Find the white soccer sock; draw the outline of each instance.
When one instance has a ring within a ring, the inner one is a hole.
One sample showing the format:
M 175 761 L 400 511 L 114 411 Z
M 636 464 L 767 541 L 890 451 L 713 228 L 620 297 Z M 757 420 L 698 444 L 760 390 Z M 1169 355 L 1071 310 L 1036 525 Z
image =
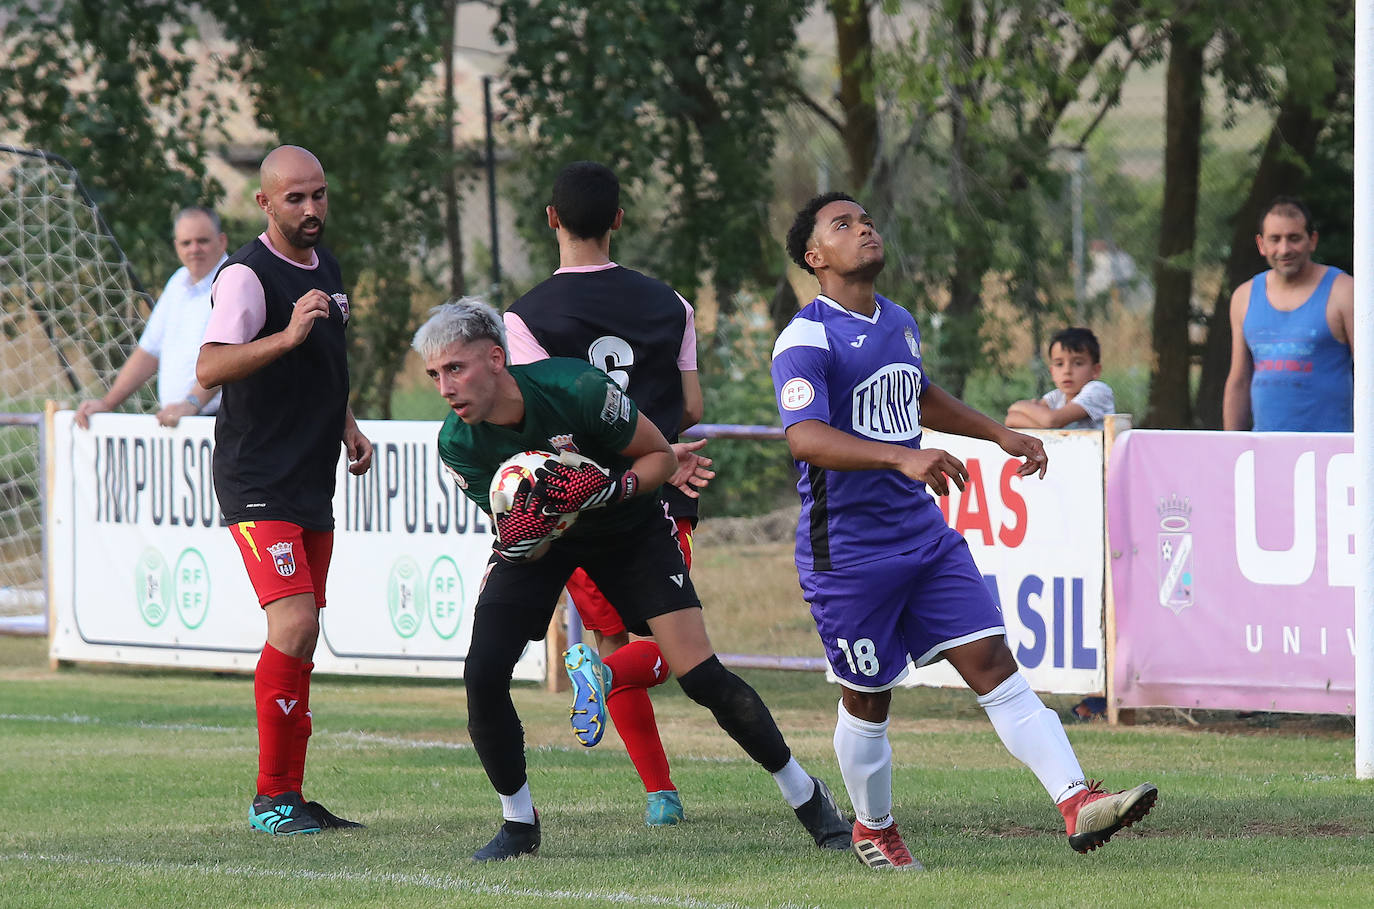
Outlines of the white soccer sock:
M 504 819 L 527 824 L 534 824 L 536 820 L 535 812 L 528 783 L 525 783 L 515 794 L 508 796 L 499 794 Z
M 882 829 L 892 824 L 892 752 L 887 733 L 889 722 L 874 723 L 857 718 L 848 713 L 841 700 L 834 737 L 834 747 L 844 782 L 859 822 L 871 829 Z
M 1010 753 L 1032 770 L 1056 804 L 1084 787 L 1084 775 L 1056 713 L 1045 706 L 1020 673 L 1016 672 L 990 692 L 977 698 L 978 703 L 984 708 L 995 730 Z
M 811 777 L 793 756 L 782 769 L 772 775 L 788 805 L 794 809 L 806 803 L 816 791 Z

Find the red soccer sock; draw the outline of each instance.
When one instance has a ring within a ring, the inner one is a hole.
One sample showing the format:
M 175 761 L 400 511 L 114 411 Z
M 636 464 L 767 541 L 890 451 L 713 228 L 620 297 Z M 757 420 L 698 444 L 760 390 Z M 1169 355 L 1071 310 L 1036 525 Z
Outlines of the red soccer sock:
M 313 730 L 312 713 L 309 705 L 311 676 L 314 666 L 313 662 L 302 662 L 298 679 L 297 697 L 298 703 L 291 713 L 299 715 L 291 745 L 290 762 L 288 777 L 289 791 L 303 792 L 303 781 L 308 743 Z
M 304 714 L 296 712 L 299 705 L 298 688 L 303 660 L 286 655 L 269 644 L 265 644 L 255 672 L 255 696 L 259 744 L 259 771 L 257 779 L 257 793 L 273 796 L 292 791 L 291 772 L 291 756 L 299 717 Z
M 654 711 L 646 689 L 662 683 L 669 675 L 667 666 L 657 645 L 651 641 L 634 641 L 617 650 L 604 661 L 613 671 L 613 686 L 607 697 L 607 710 L 634 766 L 648 792 L 677 790 L 670 777 L 669 766 L 658 731 Z
M 669 669 L 657 644 L 650 640 L 635 640 L 619 648 L 602 661 L 613 670 L 612 694 L 622 688 L 632 688 L 647 689 L 663 683 L 669 678 Z

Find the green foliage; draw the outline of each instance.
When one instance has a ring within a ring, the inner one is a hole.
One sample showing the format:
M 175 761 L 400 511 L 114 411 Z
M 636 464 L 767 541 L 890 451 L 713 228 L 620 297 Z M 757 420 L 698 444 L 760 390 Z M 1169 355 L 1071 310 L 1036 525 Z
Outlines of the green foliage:
M 598 160 L 617 171 L 623 186 L 628 229 L 616 240 L 620 255 L 694 297 L 703 273 L 712 272 L 717 287 L 733 290 L 758 275 L 765 259 L 766 213 L 775 131 L 772 116 L 782 105 L 798 25 L 807 7 L 796 0 L 762 0 L 750 4 L 704 0 L 502 0 L 495 35 L 510 51 L 503 95 L 513 133 L 528 149 L 521 163 L 525 178 L 515 192 L 520 227 L 533 248 L 548 247 L 543 213 L 554 174 L 570 160 Z
M 1159 23 L 1136 6 L 1090 0 L 1069 4 L 1040 0 L 988 5 L 959 0 L 938 0 L 898 47 L 876 55 L 880 81 L 897 94 L 891 135 L 917 129 L 923 138 L 906 159 L 907 146 L 892 147 L 884 154 L 897 156 L 883 169 L 868 204 L 881 216 L 890 248 L 888 282 L 918 310 L 943 312 L 930 333 L 932 362 L 945 386 L 956 395 L 987 356 L 996 357 L 1005 340 L 998 325 L 985 323 L 982 301 L 989 292 L 1005 296 L 1032 320 L 1050 315 L 1072 286 L 1066 230 L 1067 180 L 1054 154 L 1066 108 L 1081 97 L 1103 107 L 1113 105 L 1127 65 L 1156 56 L 1148 41 Z M 1137 55 L 1105 53 L 1108 48 L 1137 47 Z
M 287 5 L 261 0 L 231 0 L 215 5 L 239 51 L 228 64 L 247 82 L 258 122 L 284 142 L 310 148 L 323 163 L 332 196 L 325 243 L 338 257 L 358 305 L 350 337 L 350 367 L 358 416 L 388 417 L 392 388 L 406 353 L 418 303 L 435 302 L 447 280 L 425 270 L 422 252 L 442 236 L 440 189 L 445 170 L 454 164 L 442 150 L 445 125 L 437 105 L 417 100 L 431 82 L 445 43 L 452 38 L 444 25 L 444 5 L 411 0 L 303 0 Z
M 171 219 L 176 210 L 189 204 L 212 204 L 222 190 L 205 172 L 205 148 L 220 122 L 221 105 L 215 95 L 190 91 L 196 61 L 186 53 L 186 43 L 199 35 L 184 5 L 171 0 L 111 4 L 88 1 L 39 0 L 6 4 L 0 24 L 0 129 L 17 134 L 25 145 L 55 153 L 72 162 L 143 283 L 152 293 L 178 265 L 171 246 Z
M 735 321 L 718 323 L 716 338 L 702 338 L 700 372 L 705 408 L 704 422 L 730 424 L 775 426 L 779 424 L 769 366 L 773 337 L 767 319 L 752 320 L 744 312 Z M 716 440 L 708 443 L 704 453 L 712 458 L 717 475 L 702 497 L 702 514 L 707 517 L 761 514 L 795 502 L 796 470 L 784 441 Z M 689 429 L 683 436 L 692 437 Z

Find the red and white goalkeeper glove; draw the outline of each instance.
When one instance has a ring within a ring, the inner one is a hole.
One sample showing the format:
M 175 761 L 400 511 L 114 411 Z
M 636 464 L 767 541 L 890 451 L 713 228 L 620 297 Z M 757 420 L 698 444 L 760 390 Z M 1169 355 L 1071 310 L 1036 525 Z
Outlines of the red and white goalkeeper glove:
M 638 488 L 638 476 L 631 470 L 611 474 L 592 463 L 583 463 L 578 466 L 572 466 L 555 459 L 547 459 L 544 465 L 535 470 L 536 483 L 532 494 L 547 514 L 567 514 L 620 502 L 634 495 Z
M 522 561 L 531 555 L 557 527 L 557 517 L 545 513 L 539 506 L 528 485 L 524 482 L 512 496 L 508 510 L 495 516 L 497 540 L 493 545 L 493 551 L 506 561 Z

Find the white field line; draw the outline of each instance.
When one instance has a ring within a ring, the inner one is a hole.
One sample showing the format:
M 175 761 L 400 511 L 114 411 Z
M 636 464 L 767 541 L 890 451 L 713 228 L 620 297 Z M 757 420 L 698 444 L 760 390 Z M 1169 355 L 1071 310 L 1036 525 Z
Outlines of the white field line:
M 111 721 L 92 716 L 79 714 L 47 715 L 0 714 L 0 721 L 31 722 L 99 726 L 109 728 L 181 732 L 186 731 L 196 732 L 242 734 L 254 732 L 253 727 L 176 723 L 153 723 L 142 721 Z M 372 734 L 356 730 L 344 730 L 338 732 L 316 731 L 312 737 L 316 739 L 331 739 L 362 744 L 377 744 L 411 748 L 430 748 L 454 750 L 471 750 L 470 743 L 405 738 Z
M 531 897 L 583 905 L 590 901 L 632 906 L 672 907 L 676 909 L 743 909 L 742 904 L 709 902 L 692 898 L 677 898 L 610 891 L 547 889 L 486 884 L 441 875 L 412 873 L 344 871 L 323 872 L 300 868 L 270 869 L 238 865 L 210 864 L 187 864 L 159 861 L 137 861 L 76 855 L 19 852 L 0 854 L 0 865 L 19 862 L 63 866 L 107 867 L 127 871 L 154 874 L 177 872 L 226 877 L 269 879 L 293 882 L 303 880 L 330 883 L 384 884 L 445 892 L 500 897 Z M 778 909 L 801 909 L 795 904 L 780 904 Z
M 131 729 L 178 732 L 184 731 L 213 733 L 252 734 L 256 730 L 251 726 L 227 726 L 180 723 L 154 723 L 143 721 L 111 721 L 94 716 L 78 714 L 49 715 L 0 713 L 0 721 L 29 722 L 98 726 L 115 729 Z M 376 745 L 404 748 L 466 751 L 472 748 L 471 743 L 440 740 L 415 739 L 369 733 L 359 730 L 331 731 L 316 729 L 311 738 L 315 744 L 328 740 L 339 744 Z M 673 755 L 676 760 L 723 764 L 748 763 L 747 756 L 718 756 L 702 755 L 687 752 Z M 583 753 L 586 749 L 569 746 L 527 743 L 526 750 L 530 752 L 560 752 Z

